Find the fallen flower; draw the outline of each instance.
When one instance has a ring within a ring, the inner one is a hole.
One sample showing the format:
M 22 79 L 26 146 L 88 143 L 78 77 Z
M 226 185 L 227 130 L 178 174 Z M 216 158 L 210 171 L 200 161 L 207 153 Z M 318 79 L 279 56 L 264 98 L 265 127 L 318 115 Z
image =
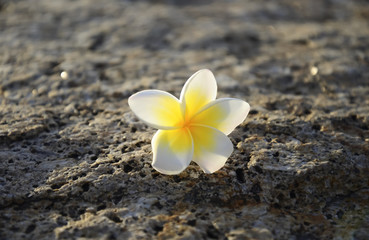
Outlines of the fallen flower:
M 226 161 L 233 151 L 233 145 L 227 136 L 241 123 L 244 121 L 250 109 L 249 104 L 243 100 L 231 98 L 224 98 L 216 99 L 217 89 L 216 79 L 210 70 L 204 69 L 198 71 L 189 78 L 182 89 L 179 100 L 172 95 L 166 92 L 158 90 L 145 90 L 132 95 L 128 100 L 129 106 L 138 118 L 150 126 L 159 129 L 154 136 L 152 140 L 153 161 L 152 164 L 153 168 L 164 174 L 178 174 L 188 167 L 192 160 L 198 164 L 205 173 L 212 173 L 223 167 Z

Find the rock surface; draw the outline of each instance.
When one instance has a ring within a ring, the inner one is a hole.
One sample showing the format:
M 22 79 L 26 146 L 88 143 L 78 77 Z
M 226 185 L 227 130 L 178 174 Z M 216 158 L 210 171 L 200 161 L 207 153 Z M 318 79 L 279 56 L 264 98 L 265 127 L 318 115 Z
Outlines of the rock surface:
M 29 0 L 25 1 L 0 1 L 0 239 L 266 239 L 368 239 L 369 229 L 369 2 L 364 0 L 280 1 L 212 1 L 158 0 L 154 1 Z M 150 165 L 152 157 L 150 141 L 155 131 L 136 119 L 128 107 L 127 97 L 140 90 L 158 88 L 178 96 L 182 86 L 191 74 L 202 68 L 209 68 L 215 73 L 219 87 L 218 97 L 232 96 L 248 101 L 252 107 L 248 119 L 229 135 L 236 149 L 223 169 L 214 174 L 206 175 L 194 164 L 178 176 L 159 175 Z

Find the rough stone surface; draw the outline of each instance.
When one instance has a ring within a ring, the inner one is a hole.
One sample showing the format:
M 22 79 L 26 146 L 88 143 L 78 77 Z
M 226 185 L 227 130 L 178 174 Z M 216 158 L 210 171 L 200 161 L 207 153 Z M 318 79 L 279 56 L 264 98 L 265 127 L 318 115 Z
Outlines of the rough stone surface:
M 266 239 L 368 239 L 369 229 L 369 1 L 328 0 L 316 1 L 303 0 L 259 1 L 195 1 L 175 0 L 137 1 L 47 0 L 2 1 L 0 7 L 0 239 Z M 178 176 L 159 175 L 150 165 L 152 157 L 150 141 L 155 131 L 137 120 L 128 108 L 127 99 L 135 91 L 156 88 L 178 95 L 185 80 L 200 68 L 209 68 L 215 73 L 219 87 L 218 97 L 232 96 L 248 101 L 252 107 L 248 119 L 229 135 L 236 148 L 224 168 L 214 174 L 206 175 L 194 164 Z

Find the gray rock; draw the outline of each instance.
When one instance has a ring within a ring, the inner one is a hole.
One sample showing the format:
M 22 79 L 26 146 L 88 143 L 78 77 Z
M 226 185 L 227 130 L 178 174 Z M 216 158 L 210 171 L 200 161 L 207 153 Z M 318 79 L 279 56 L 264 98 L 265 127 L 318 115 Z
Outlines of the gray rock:
M 83 0 L 73 1 L 22 0 L 0 2 L 0 239 L 365 239 L 369 233 L 369 128 L 369 53 L 368 4 L 364 1 L 260 1 L 254 2 L 236 1 L 99 1 Z M 155 130 L 140 122 L 129 109 L 126 99 L 132 94 L 143 89 L 160 89 L 179 96 L 182 86 L 190 75 L 201 68 L 210 68 L 218 80 L 218 97 L 239 97 L 249 102 L 252 108 L 247 119 L 229 136 L 235 147 L 234 152 L 222 169 L 211 175 L 204 174 L 194 162 L 178 176 L 161 175 L 151 167 L 152 154 L 150 142 Z

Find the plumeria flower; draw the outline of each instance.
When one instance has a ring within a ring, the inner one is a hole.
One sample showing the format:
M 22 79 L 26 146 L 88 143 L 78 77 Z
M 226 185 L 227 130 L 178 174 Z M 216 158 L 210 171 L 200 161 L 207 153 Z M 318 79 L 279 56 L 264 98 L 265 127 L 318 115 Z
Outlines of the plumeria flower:
M 238 125 L 244 121 L 250 109 L 249 104 L 243 100 L 231 98 L 224 98 L 216 99 L 217 89 L 216 79 L 210 70 L 204 69 L 195 73 L 188 79 L 183 88 L 179 100 L 172 95 L 166 92 L 158 90 L 145 90 L 132 95 L 128 100 L 129 106 L 138 118 L 151 127 L 159 129 L 152 139 L 153 162 L 152 163 L 153 168 L 164 174 L 178 174 L 188 167 L 192 160 L 198 164 L 205 173 L 212 173 L 220 169 L 224 164 L 233 151 L 233 145 L 227 135 L 231 133 Z

